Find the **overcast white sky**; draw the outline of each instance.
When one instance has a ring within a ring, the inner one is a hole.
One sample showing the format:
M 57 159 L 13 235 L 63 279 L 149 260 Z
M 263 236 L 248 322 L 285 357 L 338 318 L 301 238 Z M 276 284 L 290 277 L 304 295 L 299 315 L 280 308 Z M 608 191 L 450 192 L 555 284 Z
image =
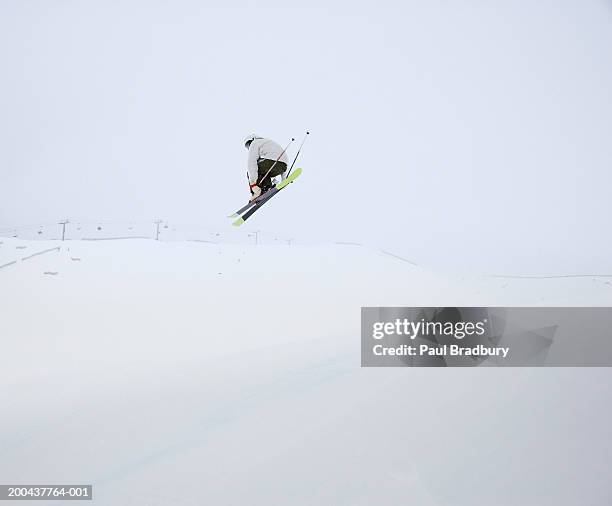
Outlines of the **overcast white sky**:
M 312 133 L 299 164 L 305 171 L 300 181 L 260 212 L 250 227 L 298 237 L 362 241 L 399 252 L 423 264 L 470 267 L 485 272 L 612 272 L 611 207 L 612 125 L 612 5 L 603 1 L 495 1 L 301 2 L 293 7 L 289 2 L 115 1 L 0 1 L 0 227 L 63 219 L 116 220 L 160 218 L 186 223 L 202 222 L 216 228 L 229 226 L 225 217 L 247 199 L 243 137 L 254 131 L 283 143 L 309 129 Z

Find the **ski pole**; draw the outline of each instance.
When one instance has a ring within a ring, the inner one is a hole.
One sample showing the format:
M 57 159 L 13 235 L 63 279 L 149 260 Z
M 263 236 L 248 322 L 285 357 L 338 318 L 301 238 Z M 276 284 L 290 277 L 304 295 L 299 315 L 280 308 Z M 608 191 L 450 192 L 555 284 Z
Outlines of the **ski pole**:
M 309 131 L 306 131 L 306 133 L 302 141 L 295 157 L 291 165 L 290 169 L 289 169 L 285 178 L 289 176 L 296 162 L 302 148 L 309 134 Z
M 263 182 L 268 175 L 272 169 L 280 159 L 294 140 L 296 139 L 292 138 L 291 139 L 291 140 L 287 145 L 285 148 L 274 162 L 267 172 L 262 178 L 258 178 L 257 182 Z

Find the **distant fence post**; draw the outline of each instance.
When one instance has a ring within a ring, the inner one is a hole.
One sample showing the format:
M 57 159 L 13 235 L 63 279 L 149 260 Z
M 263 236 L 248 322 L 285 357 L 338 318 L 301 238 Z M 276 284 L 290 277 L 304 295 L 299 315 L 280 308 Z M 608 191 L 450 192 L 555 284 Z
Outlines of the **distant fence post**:
M 160 229 L 160 225 L 162 222 L 162 220 L 158 220 L 154 222 L 156 225 L 156 236 L 155 240 L 158 241 L 159 239 Z
M 60 224 L 62 225 L 62 241 L 66 240 L 65 239 L 66 226 L 69 222 L 69 220 L 65 219 L 65 220 L 59 223 Z

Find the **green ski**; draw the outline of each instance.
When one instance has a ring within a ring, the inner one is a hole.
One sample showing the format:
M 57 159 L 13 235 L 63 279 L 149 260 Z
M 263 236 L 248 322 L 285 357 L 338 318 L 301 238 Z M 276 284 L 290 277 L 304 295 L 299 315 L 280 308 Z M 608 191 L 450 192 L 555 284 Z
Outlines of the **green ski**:
M 261 207 L 280 191 L 296 180 L 302 173 L 302 168 L 296 168 L 286 179 L 276 185 L 259 198 L 252 203 L 239 210 L 236 214 L 239 214 L 244 211 L 247 210 L 244 214 L 234 221 L 232 225 L 237 227 L 240 226 Z

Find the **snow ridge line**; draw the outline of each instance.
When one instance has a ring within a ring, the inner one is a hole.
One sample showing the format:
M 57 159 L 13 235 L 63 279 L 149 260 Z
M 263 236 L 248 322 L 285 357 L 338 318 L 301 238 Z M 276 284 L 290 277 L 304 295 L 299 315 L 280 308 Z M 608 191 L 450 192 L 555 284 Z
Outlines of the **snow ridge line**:
M 385 250 L 380 249 L 382 250 L 377 250 L 384 254 L 395 258 L 408 263 L 414 266 L 418 266 L 418 264 L 410 260 L 395 254 Z
M 569 274 L 567 275 L 549 275 L 545 276 L 537 275 L 490 275 L 486 277 L 492 278 L 513 279 L 550 279 L 573 278 L 612 278 L 612 274 Z
M 85 238 L 77 239 L 75 240 L 91 241 L 100 241 L 113 240 L 134 239 L 141 239 L 154 240 L 150 237 L 142 236 L 120 236 L 116 237 L 112 237 L 90 238 Z M 73 240 L 74 242 L 74 239 L 69 239 Z
M 352 246 L 363 247 L 364 245 L 360 243 L 355 242 L 341 241 L 337 241 L 333 243 L 339 245 L 347 245 Z
M 61 249 L 61 247 L 59 246 L 37 252 L 22 258 L 20 260 L 16 260 L 0 265 L 0 269 L 16 264 L 20 261 L 25 261 L 34 257 L 48 253 L 54 251 L 58 251 L 58 253 Z
M 38 252 L 22 258 L 21 257 L 21 261 L 24 261 L 36 256 L 44 254 L 55 250 L 60 251 L 61 247 L 55 247 L 53 248 L 49 248 L 49 249 Z

